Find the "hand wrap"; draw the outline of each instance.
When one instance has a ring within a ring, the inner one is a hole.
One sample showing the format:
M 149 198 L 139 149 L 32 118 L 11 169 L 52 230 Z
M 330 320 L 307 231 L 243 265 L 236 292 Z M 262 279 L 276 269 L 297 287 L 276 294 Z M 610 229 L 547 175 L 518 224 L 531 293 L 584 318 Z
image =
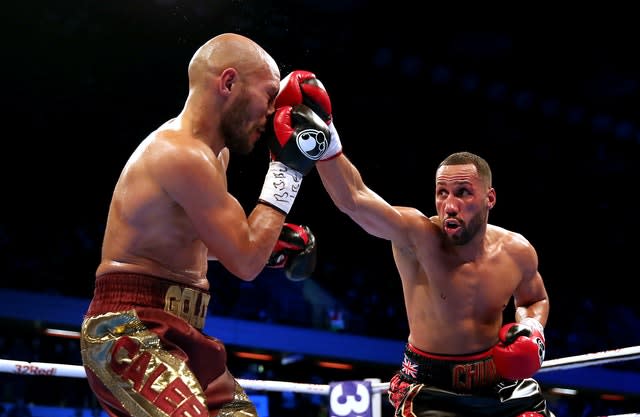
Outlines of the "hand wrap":
M 286 215 L 290 210 L 300 189 L 301 183 L 303 178 L 302 174 L 278 161 L 271 161 L 265 179 L 259 199 L 260 202 L 265 203 L 279 210 Z

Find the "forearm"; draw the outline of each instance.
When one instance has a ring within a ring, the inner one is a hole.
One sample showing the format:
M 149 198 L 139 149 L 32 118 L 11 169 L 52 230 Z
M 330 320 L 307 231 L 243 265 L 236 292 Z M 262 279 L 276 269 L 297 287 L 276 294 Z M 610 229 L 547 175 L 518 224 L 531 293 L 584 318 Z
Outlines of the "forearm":
M 250 239 L 253 249 L 252 263 L 258 272 L 263 269 L 279 237 L 286 218 L 284 214 L 267 204 L 257 204 L 248 217 L 249 233 Z
M 242 280 L 251 281 L 263 270 L 277 241 L 284 223 L 285 215 L 280 211 L 269 205 L 260 203 L 256 205 L 249 215 L 243 222 L 232 222 L 228 219 L 222 221 L 221 227 L 226 229 L 226 238 L 222 239 L 220 234 L 214 250 L 210 247 L 208 259 L 216 258 L 233 274 Z
M 348 214 L 352 214 L 357 209 L 358 203 L 358 197 L 367 189 L 358 170 L 343 153 L 333 159 L 325 161 L 321 161 L 315 164 L 325 189 L 338 209 Z
M 408 235 L 406 228 L 406 224 L 397 208 L 392 206 L 372 190 L 365 185 L 357 168 L 349 160 L 342 154 L 328 161 L 319 161 L 316 165 L 325 189 L 338 209 L 347 215 L 368 233 L 374 236 L 395 242 L 401 246 L 407 244 Z
M 525 306 L 518 306 L 515 311 L 515 317 L 517 322 L 520 322 L 527 318 L 532 318 L 536 320 L 544 326 L 545 326 L 548 318 L 549 310 L 549 304 L 547 299 L 543 299 L 532 304 Z

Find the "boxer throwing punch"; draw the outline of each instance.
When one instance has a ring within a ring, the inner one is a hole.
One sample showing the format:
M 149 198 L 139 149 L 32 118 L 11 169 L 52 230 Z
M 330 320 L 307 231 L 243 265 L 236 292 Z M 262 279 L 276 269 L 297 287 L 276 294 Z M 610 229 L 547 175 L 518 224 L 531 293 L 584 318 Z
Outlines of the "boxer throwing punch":
M 181 113 L 159 127 L 142 141 L 124 166 L 113 192 L 103 241 L 101 261 L 96 271 L 94 295 L 82 324 L 82 358 L 90 386 L 108 416 L 256 416 L 255 407 L 227 368 L 224 343 L 202 332 L 210 298 L 207 272 L 208 260 L 215 258 L 240 280 L 252 281 L 265 266 L 285 268 L 288 277 L 298 280 L 308 276 L 315 263 L 315 240 L 308 227 L 284 223 L 305 175 L 314 165 L 321 151 L 314 152 L 311 146 L 299 147 L 297 138 L 302 135 L 328 140 L 329 132 L 325 123 L 304 105 L 283 107 L 276 112 L 274 102 L 279 89 L 280 72 L 273 58 L 251 39 L 227 32 L 207 41 L 195 52 L 188 66 L 188 95 Z M 267 136 L 271 149 L 271 157 L 258 203 L 247 216 L 239 202 L 228 192 L 226 174 L 230 152 L 249 153 L 262 135 Z
M 371 235 L 390 241 L 395 262 L 402 284 L 409 329 L 408 339 L 400 369 L 391 379 L 389 396 L 398 416 L 465 416 L 520 417 L 551 416 L 538 384 L 532 377 L 542 364 L 545 348 L 544 329 L 549 313 L 549 301 L 543 280 L 538 270 L 538 256 L 532 244 L 520 234 L 488 223 L 489 213 L 497 202 L 490 166 L 482 157 L 468 152 L 453 153 L 440 163 L 435 174 L 435 205 L 437 215 L 430 217 L 414 208 L 391 205 L 367 186 L 358 170 L 343 153 L 340 138 L 333 123 L 331 103 L 324 87 L 311 72 L 295 71 L 283 79 L 276 106 L 306 103 L 326 121 L 331 131 L 331 148 L 316 166 L 325 188 L 335 205 Z M 512 298 L 515 304 L 514 322 L 503 323 L 503 311 Z

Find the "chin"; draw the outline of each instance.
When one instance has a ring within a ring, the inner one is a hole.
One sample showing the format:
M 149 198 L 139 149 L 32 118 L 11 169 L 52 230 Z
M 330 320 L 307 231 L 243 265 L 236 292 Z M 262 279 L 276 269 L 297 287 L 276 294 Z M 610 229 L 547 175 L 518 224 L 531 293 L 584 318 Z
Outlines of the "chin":
M 463 233 L 462 233 L 450 236 L 449 235 L 447 236 L 449 240 L 453 245 L 458 246 L 462 246 L 466 244 L 470 241 L 470 238 L 466 235 Z

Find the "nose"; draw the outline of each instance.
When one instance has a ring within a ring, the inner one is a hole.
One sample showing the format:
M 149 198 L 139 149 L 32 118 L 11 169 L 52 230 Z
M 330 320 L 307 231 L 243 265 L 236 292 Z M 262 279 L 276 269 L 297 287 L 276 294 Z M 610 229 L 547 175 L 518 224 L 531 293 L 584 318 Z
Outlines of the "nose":
M 447 216 L 451 217 L 455 217 L 458 213 L 459 212 L 456 199 L 453 196 L 449 195 L 445 201 L 444 206 L 444 211 Z

